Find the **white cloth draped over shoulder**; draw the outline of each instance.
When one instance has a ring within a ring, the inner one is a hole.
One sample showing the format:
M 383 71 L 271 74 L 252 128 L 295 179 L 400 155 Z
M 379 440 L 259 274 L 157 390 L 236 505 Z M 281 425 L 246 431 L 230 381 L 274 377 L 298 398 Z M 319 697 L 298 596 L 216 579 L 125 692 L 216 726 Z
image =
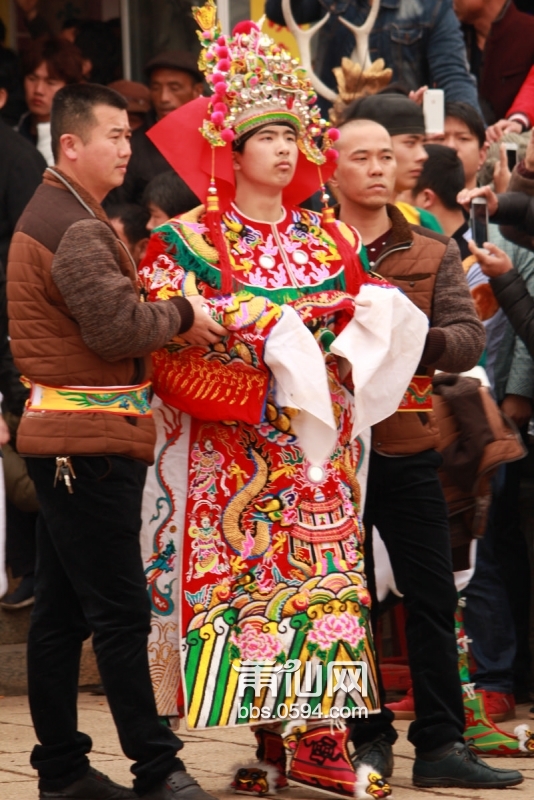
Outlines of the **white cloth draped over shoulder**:
M 330 351 L 345 360 L 347 371 L 351 369 L 354 388 L 352 438 L 356 438 L 362 431 L 394 413 L 397 409 L 421 358 L 428 330 L 428 318 L 397 288 L 364 284 L 356 298 L 356 308 L 353 318 L 330 346 Z M 328 458 L 336 443 L 336 424 L 334 419 L 323 356 L 312 334 L 291 307 L 285 306 L 282 319 L 275 325 L 266 342 L 264 358 L 275 379 L 277 404 L 298 409 L 300 413 L 292 421 L 301 447 L 310 463 L 320 465 Z

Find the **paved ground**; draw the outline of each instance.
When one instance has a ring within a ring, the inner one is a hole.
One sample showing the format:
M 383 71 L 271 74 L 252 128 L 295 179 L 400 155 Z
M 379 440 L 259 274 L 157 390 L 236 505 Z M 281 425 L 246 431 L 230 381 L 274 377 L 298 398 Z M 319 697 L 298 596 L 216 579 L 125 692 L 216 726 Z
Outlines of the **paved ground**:
M 34 736 L 26 697 L 0 697 L 0 800 L 37 800 L 37 785 L 34 772 L 29 764 L 29 754 L 34 743 Z M 182 733 L 185 743 L 184 758 L 190 772 L 195 775 L 205 789 L 211 792 L 220 800 L 229 800 L 237 797 L 228 791 L 228 778 L 234 764 L 253 758 L 252 738 L 248 730 L 232 729 L 206 733 Z M 506 794 L 498 790 L 487 791 L 443 789 L 435 790 L 416 790 L 411 784 L 412 750 L 406 739 L 407 722 L 399 722 L 400 737 L 395 747 L 395 771 L 392 783 L 395 800 L 442 798 L 450 797 L 471 800 L 530 800 L 534 797 L 534 759 L 492 759 L 493 765 L 519 768 L 524 773 L 526 780 L 521 786 L 507 790 Z M 105 698 L 83 693 L 79 696 L 80 727 L 94 738 L 92 761 L 94 766 L 110 775 L 113 779 L 126 784 L 130 784 L 129 764 L 121 752 Z M 301 788 L 293 788 L 281 796 L 288 800 L 321 800 L 325 795 Z M 528 720 L 528 706 L 519 706 L 516 720 L 501 725 L 511 731 L 515 725 Z

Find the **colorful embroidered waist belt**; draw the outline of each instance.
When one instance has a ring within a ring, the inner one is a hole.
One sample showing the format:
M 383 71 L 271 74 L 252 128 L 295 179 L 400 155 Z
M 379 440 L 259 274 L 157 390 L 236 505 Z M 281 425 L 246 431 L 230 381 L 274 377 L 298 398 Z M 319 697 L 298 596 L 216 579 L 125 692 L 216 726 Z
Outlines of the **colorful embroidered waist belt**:
M 402 399 L 398 409 L 399 412 L 415 412 L 430 411 L 433 409 L 432 398 L 432 380 L 427 376 L 414 375 Z
M 150 405 L 151 393 L 151 381 L 139 385 L 127 386 L 100 387 L 86 386 L 70 386 L 56 387 L 40 384 L 23 377 L 22 382 L 31 390 L 29 399 L 26 403 L 26 411 L 81 412 L 98 412 L 129 416 L 141 416 L 148 417 L 152 416 L 152 410 Z

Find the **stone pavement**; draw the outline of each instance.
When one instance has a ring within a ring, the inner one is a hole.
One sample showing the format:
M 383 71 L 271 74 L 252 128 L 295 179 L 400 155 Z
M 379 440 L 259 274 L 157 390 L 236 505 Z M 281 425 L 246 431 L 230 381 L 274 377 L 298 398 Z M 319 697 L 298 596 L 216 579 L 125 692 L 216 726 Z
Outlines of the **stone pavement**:
M 235 763 L 246 763 L 254 758 L 253 740 L 249 731 L 241 729 L 224 729 L 207 732 L 181 733 L 185 743 L 183 756 L 188 769 L 199 781 L 205 789 L 221 800 L 233 800 L 237 797 L 228 791 L 228 778 Z M 29 755 L 34 743 L 34 736 L 26 696 L 0 698 L 0 800 L 37 800 L 37 784 L 34 772 L 29 764 Z M 395 770 L 392 782 L 394 800 L 429 800 L 433 798 L 457 798 L 463 800 L 530 800 L 534 797 L 534 759 L 491 759 L 492 765 L 519 768 L 526 776 L 523 784 L 504 793 L 500 789 L 487 791 L 452 789 L 417 790 L 411 784 L 412 749 L 406 739 L 407 722 L 398 722 L 399 739 L 395 747 Z M 122 754 L 105 698 L 84 692 L 79 695 L 80 728 L 92 736 L 94 744 L 91 760 L 93 765 L 117 781 L 127 784 L 132 780 L 128 762 Z M 326 795 L 302 788 L 293 788 L 281 795 L 284 800 L 319 800 Z M 510 732 L 517 725 L 528 720 L 528 705 L 518 706 L 517 719 L 501 725 Z

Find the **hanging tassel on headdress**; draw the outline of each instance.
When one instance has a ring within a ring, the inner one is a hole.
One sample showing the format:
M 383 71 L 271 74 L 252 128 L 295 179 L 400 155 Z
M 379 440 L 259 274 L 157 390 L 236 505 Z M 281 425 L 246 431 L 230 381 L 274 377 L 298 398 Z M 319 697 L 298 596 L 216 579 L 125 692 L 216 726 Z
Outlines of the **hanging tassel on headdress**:
M 232 290 L 232 272 L 227 243 L 222 230 L 222 222 L 218 197 L 217 190 L 214 179 L 212 177 L 208 191 L 206 213 L 206 224 L 209 229 L 212 242 L 218 253 L 219 257 L 219 266 L 221 283 L 220 288 L 222 294 L 229 294 Z

